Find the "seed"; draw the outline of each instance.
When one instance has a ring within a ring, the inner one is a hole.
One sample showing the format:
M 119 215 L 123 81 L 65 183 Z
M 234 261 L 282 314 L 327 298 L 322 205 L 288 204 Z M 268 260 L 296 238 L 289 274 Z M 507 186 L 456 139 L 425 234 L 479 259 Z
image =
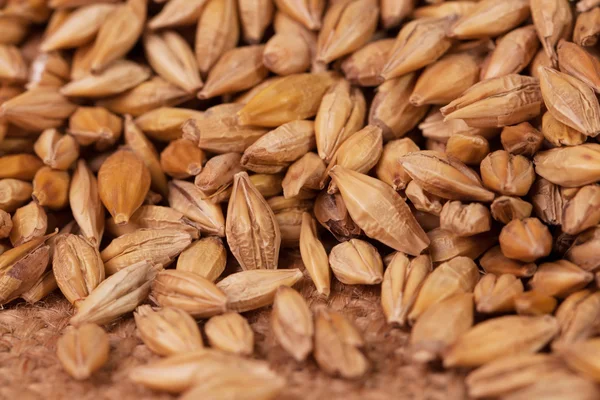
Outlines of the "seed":
M 507 224 L 511 221 L 517 219 L 522 219 L 530 217 L 533 205 L 516 197 L 504 196 L 500 196 L 495 199 L 490 206 L 492 217 L 496 220 L 505 224 Z
M 73 304 L 77 304 L 91 293 L 105 278 L 105 272 L 104 265 L 97 248 L 81 236 L 70 234 L 60 234 L 54 242 L 54 249 L 52 265 L 52 269 L 58 286 L 65 297 Z
M 426 278 L 428 277 L 432 270 L 431 258 L 427 255 L 422 255 L 418 256 L 411 261 L 403 254 L 399 252 L 395 252 L 384 273 L 381 291 L 381 302 L 384 313 L 389 324 L 397 324 L 401 326 L 405 326 L 408 314 L 411 309 Z
M 480 136 L 487 140 L 491 140 L 498 135 L 498 128 L 476 128 L 468 126 L 462 119 L 450 120 L 444 120 L 444 117 L 438 107 L 433 107 L 427 115 L 427 116 L 418 126 L 424 137 L 430 140 L 435 140 L 443 143 L 447 143 L 451 137 L 457 134 L 461 134 L 471 136 Z
M 318 72 L 323 70 L 324 65 L 316 61 L 317 41 L 317 33 L 313 32 L 305 27 L 304 25 L 294 18 L 290 14 L 285 12 L 280 10 L 276 12 L 273 20 L 274 36 L 280 35 L 286 38 L 286 40 L 292 38 L 290 37 L 300 38 L 305 42 L 309 50 L 310 62 L 312 67 L 312 72 Z M 279 78 L 270 78 L 276 80 Z M 298 58 L 298 54 L 294 57 Z
M 28 31 L 28 22 L 18 18 L 11 18 L 7 16 L 3 16 L 0 20 L 0 30 L 2 28 L 3 36 L 0 43 L 7 44 L 13 44 L 15 45 L 21 42 L 23 38 L 27 35 Z
M 598 256 L 598 250 L 600 243 L 600 230 L 596 226 L 585 231 L 578 235 L 568 250 L 565 255 L 567 259 L 584 269 L 590 271 L 597 269 L 600 265 L 600 259 Z
M 538 178 L 532 187 L 530 194 L 535 214 L 544 222 L 551 225 L 562 225 L 562 212 L 566 199 L 563 198 L 560 188 L 547 180 L 542 178 Z
M 441 57 L 451 46 L 451 39 L 446 36 L 446 32 L 452 23 L 455 16 L 443 18 L 428 18 L 415 20 L 408 23 L 402 27 L 390 52 L 389 58 L 380 75 L 387 80 L 398 77 L 417 70 L 432 63 Z
M 456 158 L 460 161 L 468 165 L 479 165 L 486 156 L 490 152 L 489 143 L 484 137 L 467 135 L 465 134 L 458 133 L 450 136 L 446 145 L 446 150 L 447 154 Z
M 0 68 L 0 80 L 16 83 L 24 81 L 27 79 L 27 66 L 20 51 L 17 47 L 8 45 L 0 44 L 0 62 L 2 65 Z
M 499 150 L 488 155 L 481 163 L 480 169 L 483 183 L 487 188 L 495 191 L 503 195 L 523 196 L 527 194 L 535 179 L 535 174 L 532 163 L 526 158 L 520 155 L 515 155 L 503 150 Z
M 548 398 L 552 396 L 567 398 L 572 396 L 572 392 L 583 398 L 593 399 L 600 396 L 600 391 L 596 383 L 588 379 L 576 375 L 568 371 L 559 373 L 549 374 L 542 379 L 538 379 L 535 383 L 510 395 L 504 397 L 508 400 L 524 400 L 534 398 Z
M 290 16 L 310 30 L 316 30 L 321 28 L 321 17 L 325 6 L 325 2 L 321 0 L 314 1 L 300 0 L 275 0 L 278 9 Z
M 481 258 L 479 262 L 484 271 L 489 274 L 494 274 L 498 276 L 505 274 L 511 274 L 521 278 L 529 277 L 533 276 L 537 268 L 536 264 L 530 263 L 526 263 L 505 257 L 501 250 L 500 246 L 495 246 L 486 252 Z
M 566 187 L 577 187 L 593 183 L 600 180 L 600 145 L 592 143 L 575 146 L 561 147 L 537 153 L 534 158 L 535 168 L 536 173 L 551 182 L 558 185 Z
M 102 204 L 97 180 L 86 164 L 84 160 L 79 160 L 72 178 L 69 194 L 69 200 L 71 209 L 73 216 L 79 227 L 83 236 L 98 247 L 100 244 L 104 230 L 104 208 Z
M 4 252 L 0 256 L 0 304 L 3 305 L 17 298 L 22 294 L 26 292 L 35 284 L 45 271 L 50 258 L 50 247 L 44 244 L 47 239 L 54 234 L 36 238 Z
M 472 292 L 479 279 L 479 273 L 476 265 L 471 259 L 464 257 L 457 257 L 440 265 L 430 274 L 425 279 L 419 291 L 413 306 L 408 315 L 408 319 L 411 324 L 415 322 L 425 312 L 433 305 L 456 294 Z
M 92 4 L 78 8 L 67 17 L 60 26 L 43 39 L 40 49 L 45 52 L 66 48 L 78 47 L 86 44 L 93 40 L 98 31 L 101 27 L 105 19 L 114 10 L 115 6 L 110 4 Z
M 203 200 L 204 195 L 193 183 L 180 180 L 173 180 L 169 182 L 169 205 L 174 209 L 182 213 L 186 218 L 190 220 L 192 225 L 196 226 L 201 232 L 217 235 L 221 237 L 225 236 L 225 220 L 221 207 L 217 204 Z
M 570 35 L 572 30 L 573 18 L 571 8 L 567 1 L 563 0 L 533 0 L 530 5 L 532 18 L 542 45 L 546 53 L 555 66 L 557 62 L 557 58 L 555 46 L 561 38 L 565 38 Z
M 342 62 L 341 67 L 347 80 L 354 85 L 365 86 L 378 86 L 383 80 L 381 73 L 387 61 L 390 52 L 395 42 L 395 39 L 381 39 L 369 43 L 349 56 Z M 382 2 L 382 15 L 384 7 Z
M 113 217 L 116 224 L 122 224 L 127 223 L 132 214 L 141 206 L 146 195 L 150 187 L 151 175 L 145 164 L 134 153 L 125 150 L 121 150 L 112 154 L 102 165 L 98 174 L 98 191 L 102 202 Z M 84 164 L 80 163 L 81 167 L 82 169 Z M 89 181 L 93 181 L 90 177 Z
M 346 206 L 340 193 L 332 194 L 322 191 L 315 201 L 314 208 L 314 213 L 316 218 L 320 224 L 333 234 L 338 241 L 348 240 L 354 237 L 358 237 L 362 232 L 360 228 L 352 219 L 349 214 Z
M 106 108 L 113 112 L 121 114 L 130 114 L 135 117 L 137 117 L 159 107 L 168 107 L 180 104 L 190 99 L 191 95 L 187 92 L 174 85 L 160 77 L 156 76 L 119 95 L 98 101 L 96 105 Z
M 281 236 L 279 226 L 272 211 L 262 196 L 250 181 L 246 172 L 239 172 L 234 177 L 233 191 L 228 207 L 226 228 L 227 240 L 234 255 L 244 270 L 261 269 L 277 269 Z
M 326 166 L 322 159 L 316 154 L 312 152 L 308 152 L 298 160 L 290 165 L 282 182 L 283 191 L 286 198 L 292 198 L 298 195 L 301 190 L 316 190 L 321 188 L 321 180 L 326 171 Z
M 135 124 L 130 116 L 126 116 L 125 121 L 125 142 L 139 159 L 143 161 L 150 173 L 151 179 L 151 188 L 159 193 L 164 197 L 168 197 L 167 179 L 161 167 L 158 154 L 153 144 L 145 137 L 143 133 Z
M 562 217 L 562 230 L 567 233 L 572 234 L 577 234 L 599 223 L 600 221 L 600 215 L 598 203 L 600 200 L 600 186 L 596 185 L 587 185 L 578 190 L 577 194 L 564 205 Z
M 265 174 L 254 174 L 249 177 L 252 183 L 263 197 L 270 199 L 282 193 L 282 179 L 281 175 Z M 230 185 L 221 188 L 207 198 L 214 203 L 218 203 L 228 201 L 232 192 L 232 186 Z M 299 194 L 293 199 L 300 199 L 305 196 L 309 198 L 314 197 L 311 191 L 307 191 L 301 190 Z
M 335 276 L 340 282 L 351 285 L 362 284 L 376 284 L 381 283 L 383 276 L 383 266 L 380 255 L 374 247 L 368 243 L 357 239 L 353 239 L 336 245 L 331 251 L 329 258 L 329 262 Z
M 180 309 L 168 307 L 154 310 L 148 305 L 142 305 L 137 308 L 133 315 L 136 323 L 138 334 L 149 349 L 159 355 L 166 356 L 182 353 L 189 353 L 203 348 L 202 338 L 196 321 L 186 312 Z
M 500 246 L 503 254 L 507 257 L 526 262 L 532 262 L 539 258 L 544 257 L 550 254 L 552 246 L 552 237 L 547 227 L 536 218 L 527 218 L 522 220 L 514 220 L 507 224 L 502 230 L 499 237 Z
M 559 358 L 553 355 L 543 354 L 521 354 L 498 359 L 482 366 L 472 372 L 467 376 L 466 381 L 468 387 L 469 395 L 476 398 L 483 398 L 506 395 L 536 383 L 542 378 L 558 372 L 563 372 L 566 370 Z
M 195 180 L 196 186 L 203 192 L 207 194 L 211 194 L 227 187 L 230 186 L 233 181 L 233 176 L 237 173 L 243 170 L 240 164 L 241 156 L 239 153 L 225 153 L 210 158 L 199 175 L 198 173 Z
M 542 133 L 527 122 L 524 122 L 516 125 L 504 127 L 501 134 L 501 140 L 503 148 L 511 154 L 520 155 L 527 157 L 532 157 L 541 147 L 544 137 Z
M 563 298 L 572 293 L 583 289 L 587 284 L 593 280 L 593 274 L 582 269 L 576 265 L 566 260 L 561 260 L 553 262 L 545 263 L 540 265 L 530 281 L 529 285 L 532 289 L 548 295 Z
M 220 238 L 216 237 L 207 237 L 193 243 L 179 255 L 176 270 L 191 272 L 197 274 L 212 282 L 216 281 L 218 277 L 222 274 L 226 266 L 227 256 L 227 252 Z
M 546 139 L 555 146 L 565 145 L 569 146 L 583 144 L 586 140 L 586 136 L 581 133 L 557 120 L 548 112 L 546 112 L 543 117 L 542 131 Z
M 379 127 L 383 130 L 384 140 L 402 137 L 415 127 L 419 122 L 427 113 L 427 106 L 414 106 L 409 100 L 409 96 L 413 92 L 417 78 L 416 73 L 410 73 L 400 77 L 388 80 L 381 84 L 377 89 L 377 93 L 371 105 L 368 118 L 368 123 Z
M 332 158 L 328 168 L 327 172 L 337 165 L 342 166 L 346 169 L 362 173 L 368 173 L 377 163 L 383 151 L 383 145 L 382 130 L 378 127 L 369 125 L 355 133 L 344 142 L 340 146 Z M 330 183 L 328 192 L 335 192 L 337 189 L 336 183 Z
M 167 3 L 160 13 L 152 18 L 148 23 L 148 27 L 154 30 L 168 27 L 190 25 L 197 21 L 201 13 L 203 8 L 207 1 L 205 0 L 193 0 L 189 1 L 179 0 L 175 0 L 172 2 Z
M 43 237 L 47 230 L 47 215 L 43 208 L 35 202 L 31 202 L 27 205 L 17 209 L 12 218 L 12 229 L 9 236 L 11 244 L 15 247 L 39 237 Z
M 577 11 L 582 12 L 586 12 L 598 5 L 598 0 L 579 0 L 577 3 Z
M 412 330 L 410 340 L 410 350 L 412 359 L 417 362 L 424 363 L 433 361 L 440 357 L 448 347 L 472 327 L 473 323 L 473 294 L 469 293 L 461 293 L 448 298 L 430 307 L 427 311 L 423 313 L 415 324 Z
M 197 274 L 190 272 L 178 270 L 164 270 L 158 273 L 152 284 L 152 290 L 150 294 L 150 299 L 155 303 L 163 307 L 173 307 L 178 308 L 188 313 L 195 318 L 207 318 L 225 312 L 227 305 L 227 299 L 224 292 L 219 289 L 215 284 Z
M 147 0 L 128 0 L 127 3 L 116 6 L 106 17 L 99 30 L 90 53 L 91 67 L 93 71 L 100 71 L 112 61 L 120 58 L 128 53 L 137 41 L 143 29 L 146 19 Z
M 21 294 L 21 298 L 25 300 L 28 304 L 33 304 L 38 302 L 45 298 L 46 296 L 55 291 L 58 287 L 53 271 L 49 270 L 42 275 L 38 280 L 28 291 Z
M 411 152 L 419 151 L 419 147 L 409 138 L 402 138 L 404 139 L 393 140 L 385 144 L 380 158 L 376 168 L 376 175 L 378 179 L 390 185 L 395 190 L 401 190 L 406 188 L 406 186 L 412 179 L 404 170 L 400 162 L 402 156 Z
M 239 314 L 234 312 L 230 312 L 219 316 L 212 317 L 205 325 L 205 331 L 211 346 L 225 352 L 231 353 L 242 356 L 248 356 L 253 353 L 254 341 L 254 334 L 247 320 Z
M 479 81 L 480 69 L 480 58 L 476 55 L 467 52 L 447 55 L 426 67 L 420 76 L 410 97 L 410 102 L 416 106 L 421 106 L 425 104 L 436 104 L 445 105 L 459 97 L 465 91 Z
M 314 220 L 309 213 L 305 212 L 302 215 L 302 221 L 299 244 L 301 257 L 305 267 L 312 280 L 315 285 L 318 292 L 325 297 L 328 297 L 330 293 L 330 281 L 329 260 L 325 249 L 322 243 L 318 238 L 316 224 Z
M 381 20 L 382 24 L 385 29 L 389 29 L 398 26 L 404 18 L 408 17 L 412 12 L 414 8 L 414 3 L 410 0 L 392 1 L 386 0 L 381 2 Z
M 587 289 L 574 293 L 567 297 L 561 304 L 556 311 L 555 315 L 560 327 L 560 335 L 552 344 L 554 350 L 566 344 L 583 341 L 595 335 L 597 328 L 596 322 L 600 315 L 600 292 L 593 293 Z
M 517 314 L 524 315 L 530 315 L 535 316 L 547 314 L 551 314 L 555 309 L 558 301 L 553 297 L 537 291 L 533 290 L 532 291 L 528 291 L 516 296 L 514 299 L 514 303 Z
M 69 375 L 78 380 L 83 380 L 87 379 L 96 371 L 104 366 L 108 360 L 110 347 L 108 334 L 96 324 L 88 323 L 77 327 L 69 327 L 63 335 L 57 340 L 57 356 L 63 367 Z
M 458 98 L 440 110 L 446 119 L 463 119 L 469 126 L 478 127 L 500 127 L 517 124 L 528 120 L 540 114 L 542 99 L 539 82 L 535 78 L 511 74 L 500 77 L 482 81 L 474 85 L 466 91 Z
M 203 151 L 196 146 L 192 141 L 185 139 L 178 139 L 171 142 L 160 154 L 160 162 L 162 170 L 167 174 L 177 179 L 185 179 L 199 174 L 206 157 Z
M 209 71 L 224 53 L 235 47 L 239 39 L 239 29 L 237 8 L 235 0 L 195 0 L 188 4 L 183 0 L 178 1 L 180 8 L 184 2 L 186 7 L 191 6 L 197 7 L 198 11 L 190 14 L 189 24 L 198 22 L 196 31 L 195 50 L 196 57 L 200 71 L 203 76 L 207 75 Z M 197 13 L 201 13 L 199 19 Z M 206 5 L 202 11 L 204 4 Z
M 233 377 L 238 380 L 249 379 L 253 381 L 274 381 L 281 385 L 277 376 L 269 367 L 267 362 L 247 359 L 212 349 L 205 348 L 197 351 L 174 355 L 147 365 L 140 366 L 132 370 L 129 375 L 130 379 L 151 389 L 176 393 L 184 392 L 196 385 L 202 386 L 202 382 L 216 382 L 221 384 L 223 377 Z M 245 396 L 251 390 L 251 386 L 243 392 Z M 231 385 L 236 384 L 234 378 L 233 382 L 225 380 Z M 223 398 L 217 395 L 213 398 Z
M 290 34 L 275 34 L 266 44 L 262 57 L 262 61 L 265 67 L 276 74 L 282 76 L 305 72 L 310 67 L 311 61 L 311 50 L 307 42 L 302 37 L 298 37 Z
M 287 210 L 275 213 L 275 218 L 279 226 L 281 234 L 281 243 L 283 247 L 292 248 L 298 248 L 300 239 L 301 232 L 302 218 L 303 210 L 295 209 Z
M 263 63 L 263 57 L 264 45 L 249 46 L 240 47 L 229 50 L 223 54 L 211 69 L 206 82 L 202 90 L 197 96 L 201 99 L 205 99 L 246 90 L 254 86 L 264 79 L 269 72 Z
M 456 159 L 439 152 L 426 150 L 407 154 L 401 158 L 400 162 L 405 171 L 411 176 L 413 180 L 421 186 L 425 191 L 443 198 L 454 200 L 465 200 L 484 201 L 488 202 L 493 200 L 494 194 L 483 187 L 478 175 L 472 170 Z
M 246 42 L 253 44 L 260 42 L 264 34 L 264 32 L 271 23 L 273 15 L 274 9 L 272 1 L 258 0 L 253 1 L 245 2 L 238 2 L 241 24 Z
M 268 86 L 252 98 L 238 113 L 238 120 L 241 125 L 255 125 L 269 127 L 277 127 L 291 121 L 309 118 L 316 115 L 323 95 L 334 82 L 331 74 L 325 73 L 318 74 L 295 74 L 287 76 Z
M 345 2 L 339 2 L 330 6 L 327 10 L 324 17 L 322 26 L 319 32 L 317 55 L 317 60 L 324 63 L 329 63 L 360 48 L 368 42 L 368 38 L 372 36 L 376 29 L 378 20 L 379 12 L 378 3 L 373 0 L 354 0 Z
M 30 183 L 15 179 L 0 179 L 0 209 L 9 212 L 15 211 L 17 209 L 31 198 L 33 188 Z
M 314 330 L 312 314 L 303 297 L 295 290 L 286 286 L 280 286 L 276 293 L 271 316 L 271 323 L 274 335 L 278 343 L 298 362 L 304 361 L 313 348 L 313 340 Z
M 429 241 L 402 198 L 390 187 L 377 179 L 346 169 L 341 166 L 336 166 L 329 173 L 333 181 L 338 187 L 350 215 L 359 227 L 363 229 L 367 235 L 397 250 L 412 255 L 417 255 L 429 245 Z
M 444 200 L 438 196 L 425 192 L 419 184 L 414 181 L 410 181 L 405 190 L 405 195 L 411 202 L 414 207 L 418 210 L 439 216 L 442 210 Z
M 239 272 L 232 274 L 217 283 L 217 287 L 223 291 L 227 297 L 227 308 L 233 311 L 244 312 L 256 309 L 272 304 L 274 299 L 277 288 L 282 285 L 288 286 L 292 286 L 302 278 L 303 274 L 297 269 L 289 270 L 265 270 L 259 269 Z
M 201 119 L 204 114 L 202 111 L 180 108 L 161 107 L 154 110 L 149 111 L 136 118 L 134 121 L 135 125 L 147 135 L 156 140 L 163 141 L 170 141 L 178 139 L 182 137 L 182 126 L 188 119 Z
M 600 9 L 595 7 L 590 10 L 580 13 L 577 17 L 573 34 L 573 41 L 579 45 L 588 47 L 595 46 L 598 40 L 598 36 L 600 33 L 599 29 L 600 27 L 598 23 L 600 15 Z M 582 0 L 578 3 L 581 4 Z
M 242 153 L 253 143 L 267 132 L 268 130 L 251 126 L 241 126 L 238 122 L 236 114 L 243 106 L 239 104 L 222 104 L 211 108 L 206 111 L 202 118 L 194 118 L 190 119 L 182 125 L 183 137 L 196 143 L 198 147 L 206 151 L 222 154 L 232 152 Z
M 121 136 L 122 128 L 122 122 L 119 117 L 102 107 L 78 107 L 69 119 L 69 126 L 68 133 L 75 138 L 79 145 L 83 146 L 87 146 L 95 143 L 96 149 L 101 151 L 111 147 Z
M 315 345 L 314 356 L 320 368 L 329 375 L 338 375 L 346 379 L 355 379 L 359 378 L 365 374 L 369 367 L 369 362 L 359 349 L 365 344 L 361 335 L 350 321 L 342 314 L 337 312 L 331 311 L 324 307 L 317 309 L 315 320 Z
M 0 211 L 0 238 L 4 239 L 8 237 L 12 229 L 13 225 L 12 221 L 11 216 L 8 212 L 1 210 Z
M 150 78 L 151 72 L 149 68 L 127 60 L 118 60 L 111 63 L 100 72 L 95 74 L 87 74 L 64 85 L 59 91 L 66 96 L 71 96 L 95 98 L 100 98 L 113 95 L 117 95 L 135 87 Z
M 470 13 L 475 7 L 477 5 L 470 1 L 458 1 L 446 2 L 430 2 L 432 5 L 423 6 L 416 8 L 412 14 L 416 19 L 432 17 L 434 18 L 445 17 L 452 15 L 461 16 Z
M 44 166 L 43 162 L 36 156 L 29 154 L 16 154 L 12 155 L 0 156 L 0 179 L 4 179 L 7 178 L 13 180 L 23 180 L 30 181 L 34 179 L 36 172 Z
M 488 232 L 491 228 L 491 218 L 489 210 L 484 206 L 478 203 L 472 203 L 465 205 L 458 201 L 448 201 L 442 208 L 440 216 L 440 228 L 451 231 L 459 236 L 471 236 L 479 233 Z
M 69 135 L 63 135 L 54 129 L 48 129 L 42 133 L 34 145 L 34 150 L 40 159 L 47 165 L 54 169 L 67 170 L 70 166 L 79 156 L 79 146 L 73 137 Z
M 539 69 L 540 77 L 540 86 L 544 102 L 554 118 L 566 125 L 569 126 L 585 135 L 594 137 L 600 133 L 600 128 L 597 119 L 600 114 L 600 106 L 593 90 L 583 82 L 576 78 L 566 74 L 547 67 L 543 67 Z
M 86 323 L 96 323 L 102 325 L 110 322 L 124 314 L 134 310 L 147 297 L 150 290 L 150 284 L 157 272 L 157 268 L 145 260 L 124 268 L 100 283 L 85 299 L 78 303 L 77 313 L 70 319 L 70 323 L 76 327 Z
M 511 355 L 534 353 L 541 349 L 554 337 L 558 334 L 559 325 L 556 319 L 550 316 L 533 317 L 521 316 L 504 316 L 485 321 L 476 325 L 458 339 L 444 356 L 444 367 L 477 366 Z
M 506 75 L 519 73 L 528 66 L 539 49 L 539 43 L 534 25 L 529 25 L 511 31 L 497 41 L 496 46 L 481 74 L 481 79 L 488 79 Z M 511 57 L 505 57 L 506 54 L 511 54 Z
M 561 40 L 557 47 L 560 70 L 582 81 L 592 88 L 595 92 L 600 92 L 600 62 L 583 48 L 573 43 Z
M 495 37 L 513 29 L 518 26 L 530 16 L 529 3 L 525 0 L 511 0 L 500 2 L 502 3 L 491 0 L 483 0 L 476 5 L 471 11 L 464 15 L 452 25 L 449 32 L 449 36 L 461 39 L 467 39 L 480 38 L 488 36 Z
M 202 81 L 199 74 L 195 56 L 192 50 L 184 38 L 174 31 L 166 31 L 159 33 L 148 33 L 144 35 L 144 46 L 148 62 L 157 74 L 169 82 L 184 90 L 194 93 L 202 87 Z
M 475 302 L 477 311 L 481 313 L 497 313 L 514 311 L 515 307 L 515 299 L 518 295 L 522 294 L 524 290 L 522 282 L 512 274 L 504 274 L 497 276 L 493 274 L 487 274 L 482 277 L 474 289 Z
M 366 104 L 362 91 L 357 88 L 352 88 L 349 82 L 342 79 L 332 85 L 323 97 L 315 121 L 315 129 L 316 143 L 319 156 L 328 164 L 340 146 L 356 132 L 360 130 L 363 125 L 366 111 Z
M 311 121 L 292 121 L 277 128 L 265 134 L 252 144 L 245 150 L 241 160 L 241 166 L 252 171 L 259 173 L 276 173 L 280 172 L 309 151 L 315 147 L 315 138 L 314 123 Z
M 189 234 L 180 230 L 158 229 L 140 229 L 123 235 L 113 240 L 101 253 L 107 274 L 111 275 L 132 264 L 146 260 L 155 265 L 166 266 L 191 243 L 191 238 Z
M 598 365 L 598 354 L 600 343 L 599 339 L 591 339 L 589 340 L 575 343 L 563 346 L 558 350 L 559 355 L 571 368 L 585 376 L 596 381 L 600 380 L 600 365 Z

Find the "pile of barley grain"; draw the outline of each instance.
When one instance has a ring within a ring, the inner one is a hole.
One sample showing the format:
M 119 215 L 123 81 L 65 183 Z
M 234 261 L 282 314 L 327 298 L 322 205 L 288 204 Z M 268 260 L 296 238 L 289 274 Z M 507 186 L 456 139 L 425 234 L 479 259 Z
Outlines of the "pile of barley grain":
M 293 285 L 307 275 L 326 305 L 334 279 L 346 285 L 381 285 L 381 307 L 388 323 L 412 330 L 408 352 L 413 363 L 473 369 L 465 380 L 471 397 L 518 399 L 600 399 L 600 295 L 593 274 L 600 269 L 600 130 L 600 48 L 600 0 L 581 0 L 574 6 L 566 0 L 168 0 L 0 0 L 0 303 L 9 309 L 23 300 L 33 304 L 58 289 L 73 306 L 73 315 L 55 349 L 64 368 L 74 379 L 87 379 L 111 357 L 106 325 L 120 318 L 133 318 L 145 346 L 165 359 L 130 371 L 130 380 L 153 389 L 183 394 L 183 398 L 274 399 L 287 383 L 262 360 L 253 358 L 254 333 L 243 313 L 272 305 L 271 329 L 279 345 L 299 363 L 314 362 L 327 374 L 351 380 L 375 374 L 364 351 L 365 339 L 349 319 L 324 305 L 311 308 Z M 305 269 L 278 269 L 281 247 L 299 249 Z

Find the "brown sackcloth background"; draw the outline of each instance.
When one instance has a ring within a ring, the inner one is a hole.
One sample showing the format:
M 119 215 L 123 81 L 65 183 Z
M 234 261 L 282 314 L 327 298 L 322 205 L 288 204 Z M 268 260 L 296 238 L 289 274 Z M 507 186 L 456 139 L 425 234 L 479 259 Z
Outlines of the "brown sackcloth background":
M 275 342 L 270 327 L 271 306 L 246 314 L 255 334 L 255 349 L 253 357 L 267 360 L 273 369 L 287 379 L 287 385 L 279 399 L 370 400 L 388 399 L 449 400 L 466 398 L 463 373 L 459 372 L 445 372 L 435 367 L 424 368 L 411 363 L 407 353 L 408 331 L 387 327 L 379 302 L 380 284 L 372 287 L 344 285 L 333 279 L 332 293 L 326 304 L 333 309 L 342 311 L 361 331 L 367 343 L 364 350 L 371 364 L 370 372 L 359 382 L 333 378 L 321 372 L 312 357 L 303 363 L 298 363 Z M 132 316 L 128 315 L 105 327 L 109 331 L 111 347 L 109 362 L 87 381 L 78 382 L 64 372 L 55 354 L 56 343 L 73 312 L 73 307 L 57 292 L 33 306 L 21 301 L 11 303 L 0 312 L 0 399 L 29 400 L 42 399 L 119 400 L 172 399 L 178 396 L 151 391 L 129 381 L 128 374 L 131 368 L 160 358 L 150 352 L 138 337 Z M 294 286 L 314 305 L 324 301 L 315 297 L 314 286 L 308 277 Z M 285 251 L 280 268 L 303 268 L 298 251 Z

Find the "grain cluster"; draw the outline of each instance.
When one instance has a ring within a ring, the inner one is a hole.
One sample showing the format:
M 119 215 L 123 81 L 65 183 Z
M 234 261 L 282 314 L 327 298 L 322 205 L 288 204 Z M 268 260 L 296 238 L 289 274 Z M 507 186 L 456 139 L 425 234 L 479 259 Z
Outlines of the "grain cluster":
M 407 363 L 467 371 L 466 386 L 472 398 L 533 399 L 600 399 L 600 59 L 600 0 L 533 0 L 0 0 L 0 307 L 18 307 L 20 302 L 36 303 L 58 290 L 73 307 L 70 324 L 56 345 L 57 357 L 72 378 L 85 380 L 109 361 L 111 323 L 120 318 L 134 318 L 140 340 L 162 359 L 130 370 L 131 381 L 155 390 L 184 394 L 181 398 L 273 399 L 286 389 L 286 380 L 265 360 L 254 358 L 255 333 L 248 318 L 254 310 L 271 307 L 270 336 L 300 367 L 313 362 L 326 374 L 347 379 L 368 379 L 377 373 L 369 361 L 369 343 L 348 314 L 331 304 L 338 284 L 379 286 L 382 318 L 393 327 L 411 331 L 404 350 Z M 298 254 L 303 265 L 281 268 L 289 254 Z

